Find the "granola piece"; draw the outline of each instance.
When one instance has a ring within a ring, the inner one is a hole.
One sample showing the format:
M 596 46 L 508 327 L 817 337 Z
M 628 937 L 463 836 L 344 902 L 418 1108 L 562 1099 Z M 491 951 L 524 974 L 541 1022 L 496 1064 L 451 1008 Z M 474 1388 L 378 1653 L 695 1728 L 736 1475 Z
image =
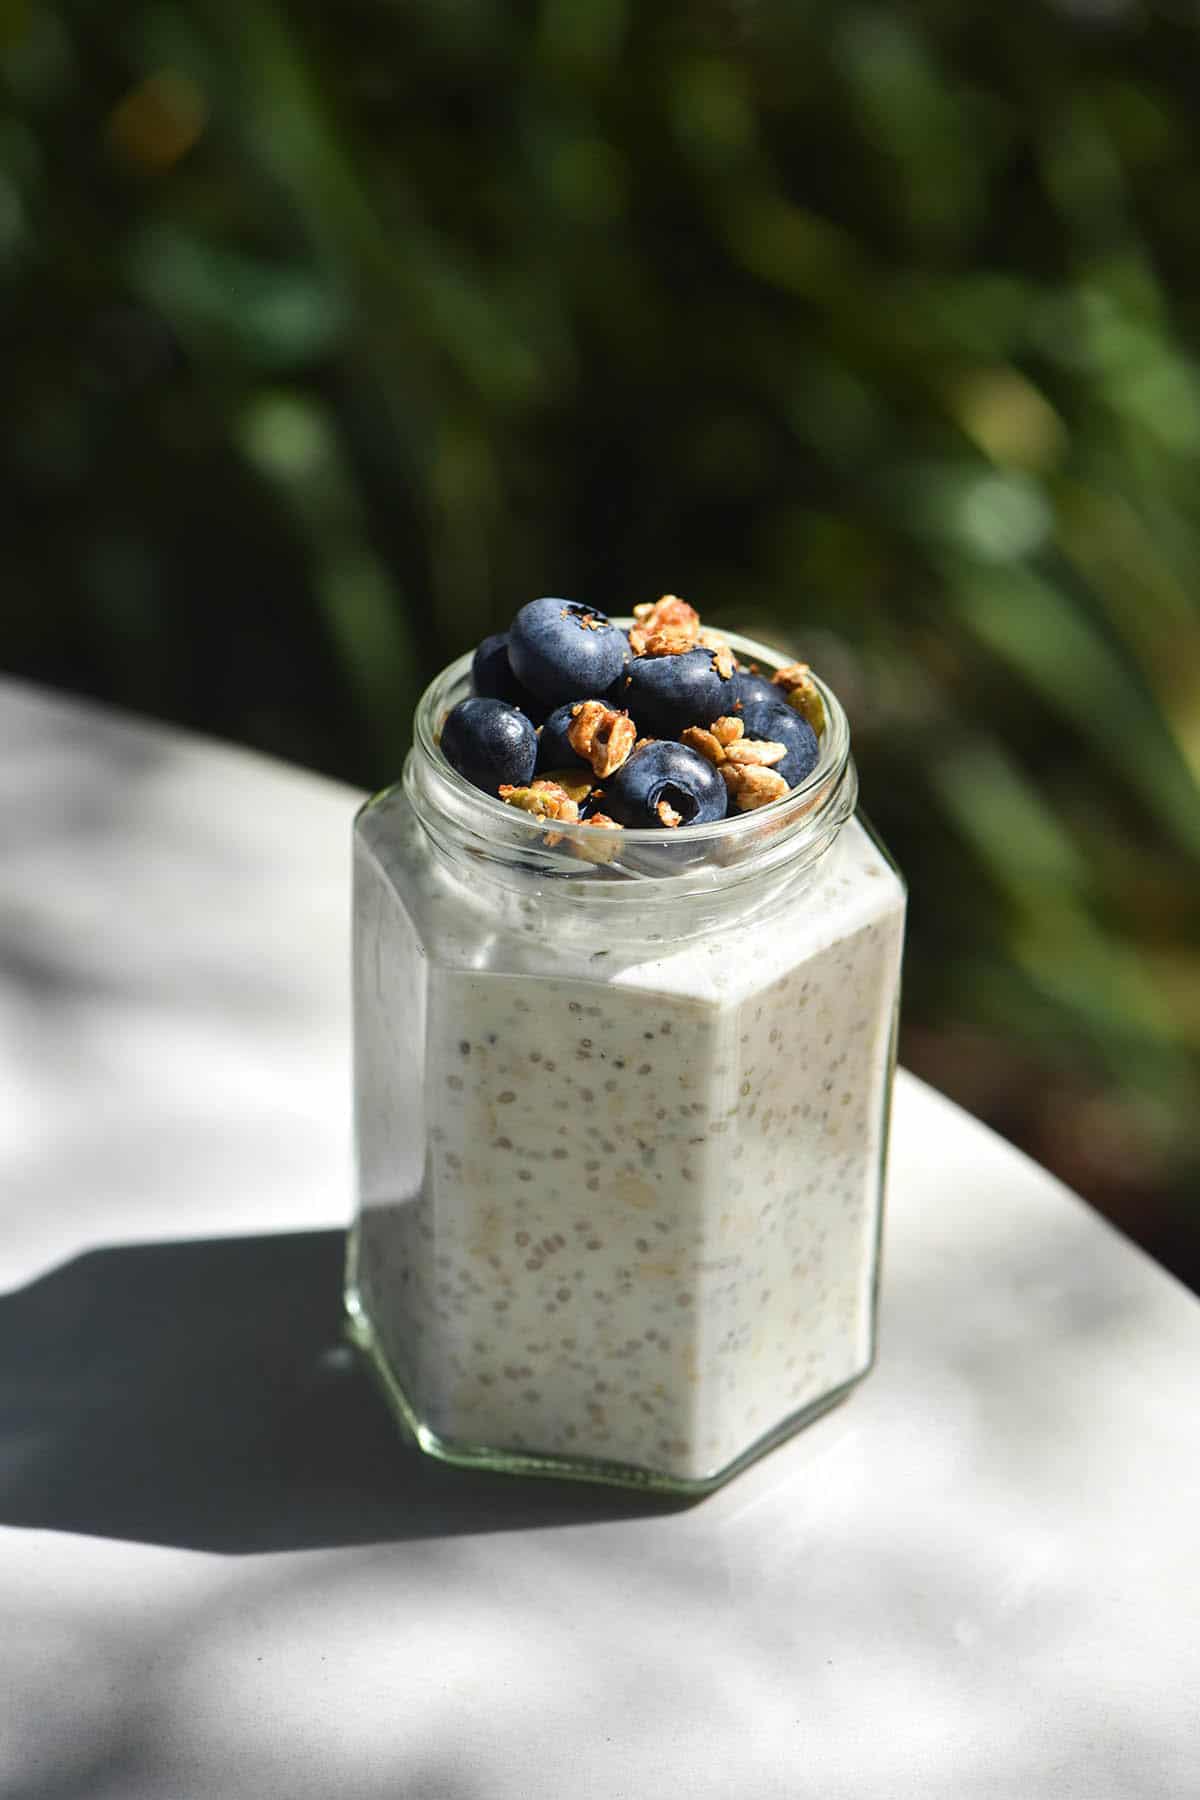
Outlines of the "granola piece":
M 678 624 L 694 623 L 699 629 L 699 614 L 691 605 L 678 596 L 671 594 L 665 594 L 653 603 L 640 603 L 633 608 L 633 617 L 643 624 L 655 625 L 667 623 Z
M 684 626 L 664 626 L 647 633 L 637 633 L 641 648 L 637 653 L 649 656 L 666 656 L 681 655 L 695 646 L 695 639 Z M 631 632 L 631 647 L 633 643 L 633 632 Z
M 675 809 L 665 799 L 661 799 L 656 805 L 655 810 L 661 824 L 665 827 L 673 829 L 678 828 L 682 822 L 682 815 Z
M 511 784 L 503 784 L 498 791 L 501 800 L 536 817 L 573 823 L 578 821 L 579 813 L 578 804 L 557 781 L 539 777 L 528 786 L 518 787 Z
M 607 829 L 622 829 L 617 821 L 602 813 L 593 813 L 581 822 L 586 825 Z
M 700 636 L 700 620 L 697 611 L 690 604 L 676 596 L 667 594 L 654 603 L 639 604 L 633 608 L 635 623 L 629 632 L 629 641 L 635 655 L 658 655 L 679 654 L 694 646 Z
M 728 641 L 722 633 L 710 627 L 701 627 L 696 641 L 701 646 L 715 651 L 728 649 Z
M 786 703 L 804 718 L 819 738 L 826 725 L 825 708 L 819 691 L 811 675 L 810 666 L 805 663 L 794 663 L 775 670 L 772 681 L 783 689 Z
M 609 776 L 622 766 L 635 746 L 636 728 L 628 713 L 611 708 L 597 700 L 588 700 L 572 708 L 572 722 L 567 731 L 567 738 L 573 750 L 591 764 L 592 773 L 601 778 Z
M 712 665 L 715 671 L 725 680 L 731 679 L 735 672 L 735 661 L 731 650 L 725 645 L 721 645 L 713 652 Z
M 720 772 L 738 810 L 743 812 L 755 810 L 780 798 L 789 791 L 786 781 L 774 769 L 757 764 L 738 764 L 727 762 L 721 766 Z

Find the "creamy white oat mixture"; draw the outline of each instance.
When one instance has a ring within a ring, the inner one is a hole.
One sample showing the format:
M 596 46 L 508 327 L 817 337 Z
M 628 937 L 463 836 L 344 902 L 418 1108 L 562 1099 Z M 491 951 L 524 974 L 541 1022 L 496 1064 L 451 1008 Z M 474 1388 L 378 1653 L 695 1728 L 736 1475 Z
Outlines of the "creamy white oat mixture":
M 481 934 L 478 899 L 414 855 L 403 870 L 411 911 L 436 910 L 440 967 L 424 961 L 390 881 L 360 846 L 357 891 L 356 1085 L 362 1210 L 357 1249 L 357 1291 L 386 1359 L 419 1416 L 442 1438 L 467 1445 L 629 1463 L 688 1480 L 715 1474 L 796 1413 L 819 1404 L 870 1365 L 885 1087 L 905 904 L 901 884 L 859 824 L 852 819 L 809 880 L 757 922 L 645 953 L 581 963 L 578 978 L 539 976 L 536 945 L 499 922 Z M 393 799 L 393 833 L 402 856 L 407 806 Z

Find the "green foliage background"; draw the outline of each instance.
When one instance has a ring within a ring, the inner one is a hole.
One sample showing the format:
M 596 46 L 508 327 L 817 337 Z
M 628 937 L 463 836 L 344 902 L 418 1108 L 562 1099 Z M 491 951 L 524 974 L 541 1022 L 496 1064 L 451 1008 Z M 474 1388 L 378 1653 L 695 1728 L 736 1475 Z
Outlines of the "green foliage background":
M 868 805 L 913 886 L 905 1058 L 1016 1138 L 1196 1277 L 1197 1112 L 1200 1107 L 1200 473 L 1198 37 L 1195 9 L 1093 0 L 980 9 L 945 3 L 567 0 L 156 0 L 3 6 L 0 183 L 4 657 L 10 668 L 260 745 L 372 786 L 396 775 L 414 697 L 433 670 L 538 592 L 563 592 L 615 610 L 673 589 L 720 621 L 779 641 L 817 664 L 849 702 Z

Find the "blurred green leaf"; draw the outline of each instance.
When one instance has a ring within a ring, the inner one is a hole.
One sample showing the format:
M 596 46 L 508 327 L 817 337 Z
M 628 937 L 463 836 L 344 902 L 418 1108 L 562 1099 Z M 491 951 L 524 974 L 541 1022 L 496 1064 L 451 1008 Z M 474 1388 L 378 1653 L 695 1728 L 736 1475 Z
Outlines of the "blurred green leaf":
M 1063 592 L 1028 571 L 1011 571 L 997 577 L 963 577 L 958 594 L 958 610 L 968 630 L 991 652 L 1016 670 L 1051 708 L 1067 717 L 1091 746 L 1113 779 L 1130 784 L 1172 837 L 1192 856 L 1200 859 L 1200 791 L 1136 672 L 1124 662 L 1107 638 Z
M 345 328 L 346 314 L 344 300 L 305 263 L 283 266 L 224 249 L 165 226 L 158 226 L 133 240 L 124 258 L 131 287 L 164 314 L 186 336 L 193 336 L 202 345 L 210 336 L 219 339 L 206 353 L 243 356 L 259 367 L 281 370 L 326 354 Z
M 960 834 L 987 866 L 989 877 L 1001 892 L 1020 897 L 1025 906 L 1035 909 L 1048 903 L 1056 906 L 1089 886 L 1087 865 L 1071 838 L 1036 789 L 998 745 L 979 738 L 962 742 L 933 769 L 933 784 Z

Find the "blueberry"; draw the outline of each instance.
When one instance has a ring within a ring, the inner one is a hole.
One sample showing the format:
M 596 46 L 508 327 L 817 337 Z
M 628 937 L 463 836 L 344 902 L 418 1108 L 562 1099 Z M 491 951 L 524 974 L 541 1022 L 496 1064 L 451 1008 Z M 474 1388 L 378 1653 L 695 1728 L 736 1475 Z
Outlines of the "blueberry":
M 745 706 L 753 702 L 777 705 L 782 702 L 782 689 L 760 675 L 745 671 L 739 671 L 734 677 L 737 699 Z
M 670 822 L 672 813 L 680 825 L 712 823 L 725 817 L 727 796 L 724 781 L 713 766 L 689 747 L 661 738 L 634 750 L 622 767 L 604 785 L 604 810 L 620 823 L 635 827 L 660 827 Z
M 591 767 L 570 745 L 567 734 L 573 720 L 574 709 L 582 703 L 579 698 L 565 702 L 553 710 L 547 717 L 539 735 L 537 765 L 538 770 Z
M 537 752 L 537 739 L 533 724 L 523 713 L 495 697 L 471 697 L 461 701 L 448 713 L 441 732 L 441 750 L 453 767 L 475 786 L 493 794 L 502 783 L 526 786 L 533 776 Z
M 580 694 L 603 694 L 618 676 L 629 647 L 626 636 L 603 614 L 577 603 L 554 597 L 543 597 L 530 602 L 517 613 L 509 632 L 508 654 L 511 668 L 524 685 L 545 701 L 555 705 Z
M 708 726 L 714 719 L 732 711 L 736 697 L 735 676 L 723 677 L 717 668 L 713 651 L 702 646 L 676 655 L 636 657 L 612 691 L 612 702 L 630 710 L 641 730 L 671 737 L 691 725 Z
M 473 691 L 476 696 L 496 698 L 518 707 L 537 722 L 543 717 L 546 708 L 522 685 L 513 672 L 508 657 L 508 633 L 502 632 L 489 635 L 482 640 L 474 654 L 471 673 Z
M 743 723 L 745 738 L 781 742 L 787 746 L 787 754 L 783 761 L 773 766 L 791 788 L 797 785 L 814 769 L 819 757 L 819 742 L 812 726 L 784 702 L 777 698 L 767 702 L 747 701 L 737 715 Z

